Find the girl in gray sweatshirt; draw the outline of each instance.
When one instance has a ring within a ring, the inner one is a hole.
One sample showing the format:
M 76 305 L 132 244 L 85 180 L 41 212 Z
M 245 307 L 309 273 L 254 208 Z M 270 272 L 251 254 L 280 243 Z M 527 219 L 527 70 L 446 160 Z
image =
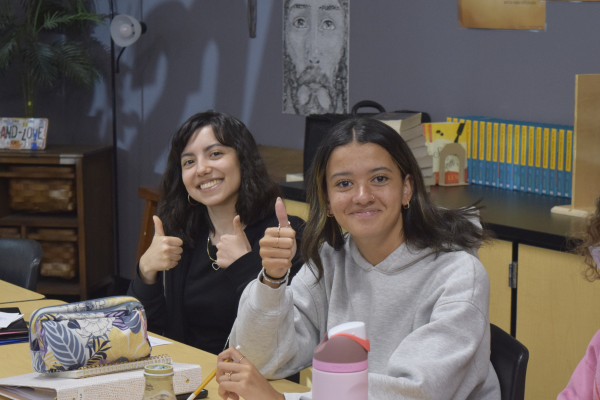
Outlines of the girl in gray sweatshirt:
M 407 145 L 394 130 L 380 122 L 365 118 L 355 118 L 341 123 L 332 129 L 316 156 L 308 183 L 308 199 L 311 209 L 303 237 L 302 254 L 306 262 L 289 287 L 285 282 L 295 249 L 294 231 L 288 226 L 283 202 L 275 203 L 281 227 L 268 229 L 260 243 L 264 269 L 258 278 L 247 286 L 240 300 L 238 315 L 231 334 L 231 346 L 241 345 L 241 353 L 234 349 L 225 350 L 219 357 L 220 361 L 231 358 L 235 363 L 219 363 L 217 375 L 222 398 L 241 396 L 247 400 L 284 399 L 262 378 L 284 378 L 311 365 L 314 350 L 329 329 L 344 322 L 363 321 L 372 346 L 369 356 L 369 399 L 481 399 L 500 400 L 500 389 L 496 374 L 490 362 L 489 279 L 475 252 L 486 236 L 480 224 L 470 221 L 479 216 L 476 208 L 449 210 L 439 208 L 429 201 L 418 165 Z M 285 399 L 310 398 L 310 394 L 286 394 Z

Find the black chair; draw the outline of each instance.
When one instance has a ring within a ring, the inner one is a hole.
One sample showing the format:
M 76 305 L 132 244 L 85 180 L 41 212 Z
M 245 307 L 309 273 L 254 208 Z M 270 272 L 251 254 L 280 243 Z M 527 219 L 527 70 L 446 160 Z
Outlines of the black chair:
M 490 359 L 499 379 L 502 400 L 524 400 L 526 371 L 529 357 L 529 350 L 516 339 L 495 325 L 491 324 L 491 352 Z
M 35 291 L 37 282 L 39 266 L 43 253 L 41 245 L 36 240 L 26 239 L 6 239 L 0 239 L 0 279 L 5 281 L 30 290 Z

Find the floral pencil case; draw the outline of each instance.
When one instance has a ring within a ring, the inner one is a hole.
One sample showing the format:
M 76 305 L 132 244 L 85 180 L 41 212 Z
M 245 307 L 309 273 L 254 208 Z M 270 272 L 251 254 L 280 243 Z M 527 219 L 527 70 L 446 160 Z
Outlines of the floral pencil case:
M 29 338 L 32 368 L 39 373 L 74 370 L 80 368 L 126 361 L 133 361 L 149 356 L 151 352 L 147 331 L 147 319 L 142 305 L 136 298 L 125 296 L 116 296 L 56 306 L 45 307 L 37 310 L 30 316 Z

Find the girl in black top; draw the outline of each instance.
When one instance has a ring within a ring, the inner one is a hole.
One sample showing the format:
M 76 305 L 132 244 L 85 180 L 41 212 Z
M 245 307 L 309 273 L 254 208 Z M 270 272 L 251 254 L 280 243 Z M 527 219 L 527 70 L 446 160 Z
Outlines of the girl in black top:
M 248 283 L 257 277 L 262 268 L 259 241 L 268 227 L 277 227 L 278 221 L 273 211 L 275 202 L 280 193 L 278 185 L 269 177 L 252 136 L 244 124 L 232 116 L 212 111 L 192 115 L 173 136 L 166 169 L 162 179 L 158 216 L 154 216 L 155 235 L 149 248 L 140 259 L 137 275 L 129 287 L 128 294 L 139 299 L 145 307 L 149 330 L 215 354 L 223 350 L 237 313 L 238 302 L 242 292 Z M 290 216 L 290 223 L 297 233 L 296 240 L 300 243 L 303 220 Z M 294 275 L 303 263 L 300 255 L 295 256 L 290 276 Z

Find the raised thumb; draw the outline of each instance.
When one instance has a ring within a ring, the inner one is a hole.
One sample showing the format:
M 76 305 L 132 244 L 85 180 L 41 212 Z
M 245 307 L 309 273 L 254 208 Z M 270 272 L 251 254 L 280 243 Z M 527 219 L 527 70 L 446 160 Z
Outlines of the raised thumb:
M 281 198 L 278 197 L 276 201 L 275 208 L 276 214 L 280 227 L 287 227 L 289 226 L 289 222 L 287 213 L 285 205 Z
M 153 218 L 155 229 L 155 236 L 165 236 L 165 235 L 162 222 L 159 217 L 155 215 Z
M 243 234 L 244 232 L 241 224 L 241 220 L 239 215 L 238 215 L 233 219 L 234 233 L 236 235 Z

